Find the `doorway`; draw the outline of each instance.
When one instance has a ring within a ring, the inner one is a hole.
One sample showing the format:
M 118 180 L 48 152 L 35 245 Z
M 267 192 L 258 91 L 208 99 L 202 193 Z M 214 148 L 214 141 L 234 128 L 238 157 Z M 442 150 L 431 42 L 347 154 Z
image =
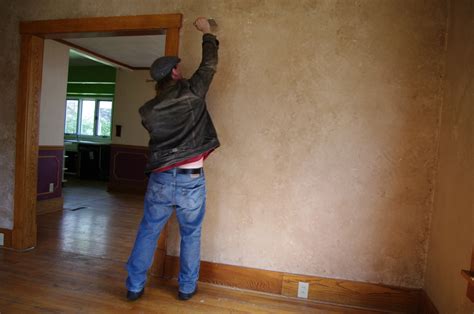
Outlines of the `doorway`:
M 37 239 L 36 216 L 37 178 L 39 134 L 39 108 L 42 80 L 44 39 L 103 37 L 112 36 L 152 35 L 159 33 L 165 33 L 165 55 L 178 55 L 179 41 L 179 32 L 182 22 L 182 14 L 89 18 L 24 22 L 20 22 L 21 47 L 20 70 L 17 104 L 17 120 L 16 143 L 14 210 L 14 225 L 11 235 L 10 247 L 20 250 L 28 249 L 35 246 Z M 159 269 L 164 266 L 166 232 L 164 231 L 159 242 L 155 264 Z

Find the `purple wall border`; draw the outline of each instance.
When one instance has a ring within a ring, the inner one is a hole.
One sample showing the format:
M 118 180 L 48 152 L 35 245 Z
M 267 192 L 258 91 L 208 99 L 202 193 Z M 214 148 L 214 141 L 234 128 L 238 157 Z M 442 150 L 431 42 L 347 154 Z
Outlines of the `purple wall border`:
M 38 155 L 37 200 L 44 200 L 54 198 L 61 197 L 62 193 L 62 174 L 63 162 L 64 148 L 61 146 L 55 147 L 49 146 L 41 147 L 40 145 Z M 54 184 L 54 188 L 52 192 L 49 191 L 50 182 Z
M 148 182 L 148 178 L 144 173 L 145 168 L 148 158 L 148 147 L 112 144 L 111 147 L 109 189 L 112 190 L 117 190 L 135 192 L 145 191 Z

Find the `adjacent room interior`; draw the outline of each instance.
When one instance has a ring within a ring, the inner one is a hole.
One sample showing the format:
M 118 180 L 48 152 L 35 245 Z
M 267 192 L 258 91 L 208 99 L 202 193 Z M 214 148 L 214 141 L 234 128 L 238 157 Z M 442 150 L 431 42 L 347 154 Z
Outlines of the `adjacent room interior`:
M 37 205 L 39 214 L 61 209 L 64 195 L 64 208 L 72 210 L 88 205 L 79 203 L 92 199 L 82 197 L 97 190 L 99 196 L 105 191 L 144 192 L 146 180 L 143 169 L 147 156 L 147 135 L 144 131 L 137 114 L 137 106 L 154 96 L 154 86 L 149 77 L 148 68 L 157 56 L 164 55 L 164 35 L 148 35 L 146 36 L 132 36 L 72 38 L 45 41 L 43 68 L 43 80 L 40 111 L 40 128 L 38 178 L 38 201 Z M 58 134 L 59 129 L 64 129 L 64 135 Z

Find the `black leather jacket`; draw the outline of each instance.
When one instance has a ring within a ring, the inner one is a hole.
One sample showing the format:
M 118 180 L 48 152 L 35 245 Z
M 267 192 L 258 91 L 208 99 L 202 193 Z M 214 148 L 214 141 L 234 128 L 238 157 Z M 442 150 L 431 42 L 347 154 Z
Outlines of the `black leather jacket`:
M 203 34 L 202 59 L 200 66 L 190 79 L 183 79 L 178 81 L 173 85 L 165 88 L 154 98 L 145 103 L 139 110 L 143 125 L 148 131 L 150 136 L 149 145 L 149 157 L 145 172 L 149 173 L 155 169 L 162 168 L 215 149 L 220 145 L 218 140 L 216 131 L 206 107 L 205 97 L 215 72 L 218 60 L 218 49 L 219 43 L 215 36 L 210 34 Z

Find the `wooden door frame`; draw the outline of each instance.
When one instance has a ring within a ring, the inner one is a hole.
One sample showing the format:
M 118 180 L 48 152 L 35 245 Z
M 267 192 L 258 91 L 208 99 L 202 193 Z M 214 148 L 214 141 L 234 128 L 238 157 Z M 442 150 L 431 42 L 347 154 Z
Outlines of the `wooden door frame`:
M 166 30 L 165 55 L 178 55 L 179 49 L 179 31 L 182 25 L 182 14 L 160 14 L 158 15 L 125 16 L 33 21 L 20 22 L 21 47 L 19 77 L 17 100 L 16 142 L 14 201 L 14 224 L 7 244 L 12 248 L 18 250 L 27 250 L 35 247 L 37 242 L 36 211 L 38 154 L 39 136 L 39 111 L 42 75 L 44 39 L 53 39 L 73 37 L 88 37 L 161 34 Z M 159 241 L 157 257 L 164 259 L 161 263 L 155 259 L 154 273 L 161 276 L 166 252 L 166 241 L 167 231 L 165 227 Z

